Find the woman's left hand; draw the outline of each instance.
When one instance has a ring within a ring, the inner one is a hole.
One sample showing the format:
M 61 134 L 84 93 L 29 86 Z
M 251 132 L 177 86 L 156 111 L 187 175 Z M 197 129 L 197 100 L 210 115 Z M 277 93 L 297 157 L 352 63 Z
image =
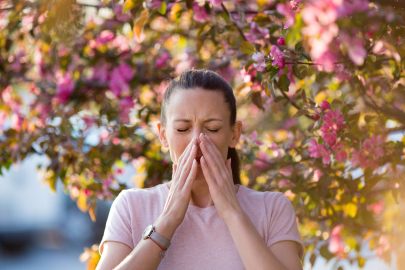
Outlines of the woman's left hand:
M 209 186 L 210 193 L 213 201 L 220 216 L 225 222 L 234 216 L 244 212 L 243 211 L 236 196 L 235 187 L 233 180 L 231 165 L 231 158 L 224 162 L 223 158 L 219 150 L 209 136 L 201 133 L 200 138 L 201 142 L 200 147 L 203 155 L 200 160 L 201 167 L 205 178 Z

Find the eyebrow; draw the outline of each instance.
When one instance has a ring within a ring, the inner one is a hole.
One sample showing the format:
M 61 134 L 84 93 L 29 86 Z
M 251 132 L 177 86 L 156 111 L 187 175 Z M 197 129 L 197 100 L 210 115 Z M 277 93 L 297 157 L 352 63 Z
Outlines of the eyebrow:
M 223 120 L 215 118 L 210 118 L 206 120 L 205 119 L 204 123 L 208 122 L 217 121 L 223 121 Z M 177 121 L 184 122 L 191 122 L 191 120 L 187 119 L 177 119 L 175 120 L 173 121 L 175 122 L 179 122 Z

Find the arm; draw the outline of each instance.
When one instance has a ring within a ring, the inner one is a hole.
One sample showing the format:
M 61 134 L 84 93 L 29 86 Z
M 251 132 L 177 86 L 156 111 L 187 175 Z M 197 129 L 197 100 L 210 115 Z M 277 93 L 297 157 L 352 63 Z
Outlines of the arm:
M 96 270 L 128 270 L 132 269 L 143 270 L 156 270 L 161 262 L 160 247 L 150 239 L 144 240 L 142 239 L 133 250 L 125 244 L 119 242 L 109 241 L 104 244 L 104 251 Z M 156 232 L 169 240 L 171 240 L 178 226 L 165 216 L 160 216 L 154 224 Z
M 293 241 L 281 241 L 274 244 L 269 248 L 266 244 L 250 219 L 244 211 L 241 214 L 235 215 L 226 222 L 233 239 L 244 265 L 247 270 L 259 269 L 278 270 L 302 270 L 302 265 L 298 255 L 296 243 Z

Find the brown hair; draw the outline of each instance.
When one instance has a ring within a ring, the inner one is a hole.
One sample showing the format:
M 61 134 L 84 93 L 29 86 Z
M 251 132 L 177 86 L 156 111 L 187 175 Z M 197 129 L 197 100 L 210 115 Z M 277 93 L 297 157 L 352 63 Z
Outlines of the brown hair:
M 231 113 L 230 116 L 230 126 L 233 127 L 235 123 L 237 114 L 236 107 L 236 102 L 232 87 L 217 73 L 209 70 L 201 69 L 193 69 L 184 72 L 172 80 L 168 86 L 164 94 L 161 111 L 161 121 L 163 126 L 166 126 L 166 109 L 169 103 L 171 95 L 175 89 L 190 90 L 197 88 L 201 88 L 208 91 L 215 91 L 222 92 L 225 99 L 225 103 L 228 104 Z M 240 175 L 240 162 L 238 154 L 235 148 L 228 147 L 228 152 L 227 159 L 231 158 L 231 165 L 234 184 L 241 184 Z

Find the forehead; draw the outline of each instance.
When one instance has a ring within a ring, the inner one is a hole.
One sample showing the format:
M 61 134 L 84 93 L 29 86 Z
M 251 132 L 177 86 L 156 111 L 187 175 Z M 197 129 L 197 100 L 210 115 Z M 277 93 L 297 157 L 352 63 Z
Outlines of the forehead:
M 226 121 L 230 116 L 229 105 L 225 103 L 225 99 L 222 92 L 218 91 L 210 91 L 197 88 L 190 90 L 191 89 L 184 90 L 180 89 L 176 89 L 173 93 L 170 99 L 170 104 L 168 110 L 168 118 L 172 121 L 178 118 L 187 118 L 191 120 L 212 117 L 219 118 Z

